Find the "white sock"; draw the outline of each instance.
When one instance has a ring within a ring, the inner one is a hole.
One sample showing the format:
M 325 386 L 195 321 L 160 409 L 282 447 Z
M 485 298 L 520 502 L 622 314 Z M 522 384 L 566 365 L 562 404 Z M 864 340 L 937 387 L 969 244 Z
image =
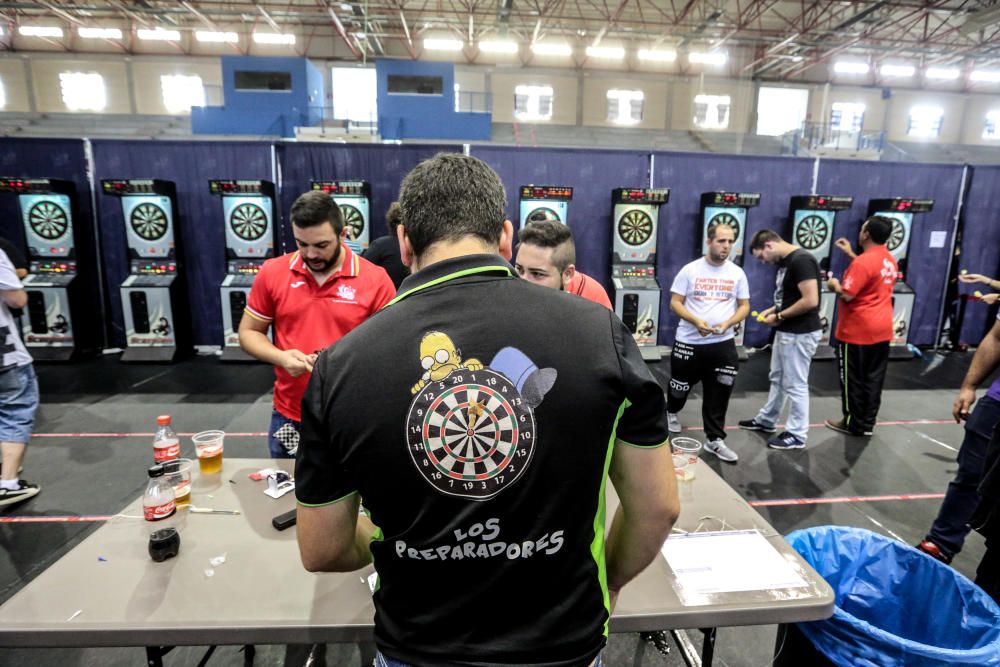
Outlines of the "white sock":
M 11 490 L 19 490 L 19 478 L 15 478 L 11 480 L 0 480 L 0 489 Z

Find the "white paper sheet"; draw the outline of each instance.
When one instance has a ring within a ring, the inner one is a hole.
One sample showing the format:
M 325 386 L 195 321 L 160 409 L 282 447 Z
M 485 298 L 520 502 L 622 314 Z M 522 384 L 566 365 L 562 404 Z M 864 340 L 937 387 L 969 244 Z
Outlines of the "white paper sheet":
M 929 246 L 931 248 L 944 248 L 947 237 L 947 231 L 932 231 L 930 235 Z
M 766 590 L 778 588 L 796 588 L 808 585 L 791 564 L 756 530 L 688 534 L 670 537 L 660 550 L 675 574 L 678 587 L 691 594 Z

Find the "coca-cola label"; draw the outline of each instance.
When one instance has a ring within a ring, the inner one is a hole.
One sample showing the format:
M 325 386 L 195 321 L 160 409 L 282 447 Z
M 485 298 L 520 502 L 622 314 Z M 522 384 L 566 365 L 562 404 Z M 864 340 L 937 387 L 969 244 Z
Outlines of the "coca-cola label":
M 145 521 L 155 521 L 167 518 L 175 512 L 176 508 L 174 500 L 171 500 L 166 503 L 160 505 L 152 506 L 144 505 L 143 509 Z
M 172 442 L 154 443 L 154 461 L 159 463 L 178 458 L 180 454 L 180 447 L 179 442 L 176 441 Z

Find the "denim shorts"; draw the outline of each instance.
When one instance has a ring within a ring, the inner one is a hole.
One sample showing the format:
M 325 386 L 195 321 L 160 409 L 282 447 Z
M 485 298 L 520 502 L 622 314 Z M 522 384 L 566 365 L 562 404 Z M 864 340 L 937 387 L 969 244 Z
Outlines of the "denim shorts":
M 268 441 L 269 451 L 272 458 L 295 458 L 298 447 L 301 423 L 284 416 L 276 410 L 273 409 L 268 431 Z
M 407 663 L 400 662 L 386 656 L 378 652 L 372 667 L 414 667 Z M 598 655 L 591 665 L 590 667 L 602 667 L 602 655 Z
M 35 416 L 39 403 L 39 393 L 36 375 L 32 363 L 0 372 L 0 441 L 26 444 L 31 437 Z

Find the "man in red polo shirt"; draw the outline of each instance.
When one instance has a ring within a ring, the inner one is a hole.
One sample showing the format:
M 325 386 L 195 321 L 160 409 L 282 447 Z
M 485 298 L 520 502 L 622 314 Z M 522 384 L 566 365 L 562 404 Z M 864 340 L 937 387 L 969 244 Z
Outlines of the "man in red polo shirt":
M 838 239 L 836 245 L 853 259 L 844 274 L 842 283 L 835 278 L 829 278 L 828 287 L 838 295 L 840 302 L 835 333 L 841 385 L 843 418 L 839 420 L 826 420 L 825 425 L 833 430 L 857 436 L 872 436 L 881 400 L 881 393 L 889 356 L 889 344 L 893 334 L 893 316 L 892 295 L 898 272 L 897 262 L 885 246 L 892 228 L 892 220 L 881 216 L 874 216 L 865 221 L 859 234 L 859 242 L 864 252 L 856 256 L 846 239 Z
M 271 456 L 275 458 L 294 458 L 298 447 L 301 416 L 301 400 L 318 354 L 357 326 L 393 298 L 396 289 L 385 270 L 356 255 L 344 244 L 345 226 L 341 210 L 326 193 L 311 191 L 300 196 L 291 207 L 292 232 L 299 250 L 266 261 L 255 279 L 239 329 L 241 347 L 254 357 L 275 367 L 274 403 L 268 438 Z M 274 344 L 268 339 L 267 332 L 274 326 Z
M 592 301 L 612 310 L 612 305 L 603 287 L 595 280 L 576 269 L 575 246 L 570 228 L 564 224 L 549 220 L 529 221 L 519 233 L 515 269 L 520 277 L 536 284 L 572 293 Z

